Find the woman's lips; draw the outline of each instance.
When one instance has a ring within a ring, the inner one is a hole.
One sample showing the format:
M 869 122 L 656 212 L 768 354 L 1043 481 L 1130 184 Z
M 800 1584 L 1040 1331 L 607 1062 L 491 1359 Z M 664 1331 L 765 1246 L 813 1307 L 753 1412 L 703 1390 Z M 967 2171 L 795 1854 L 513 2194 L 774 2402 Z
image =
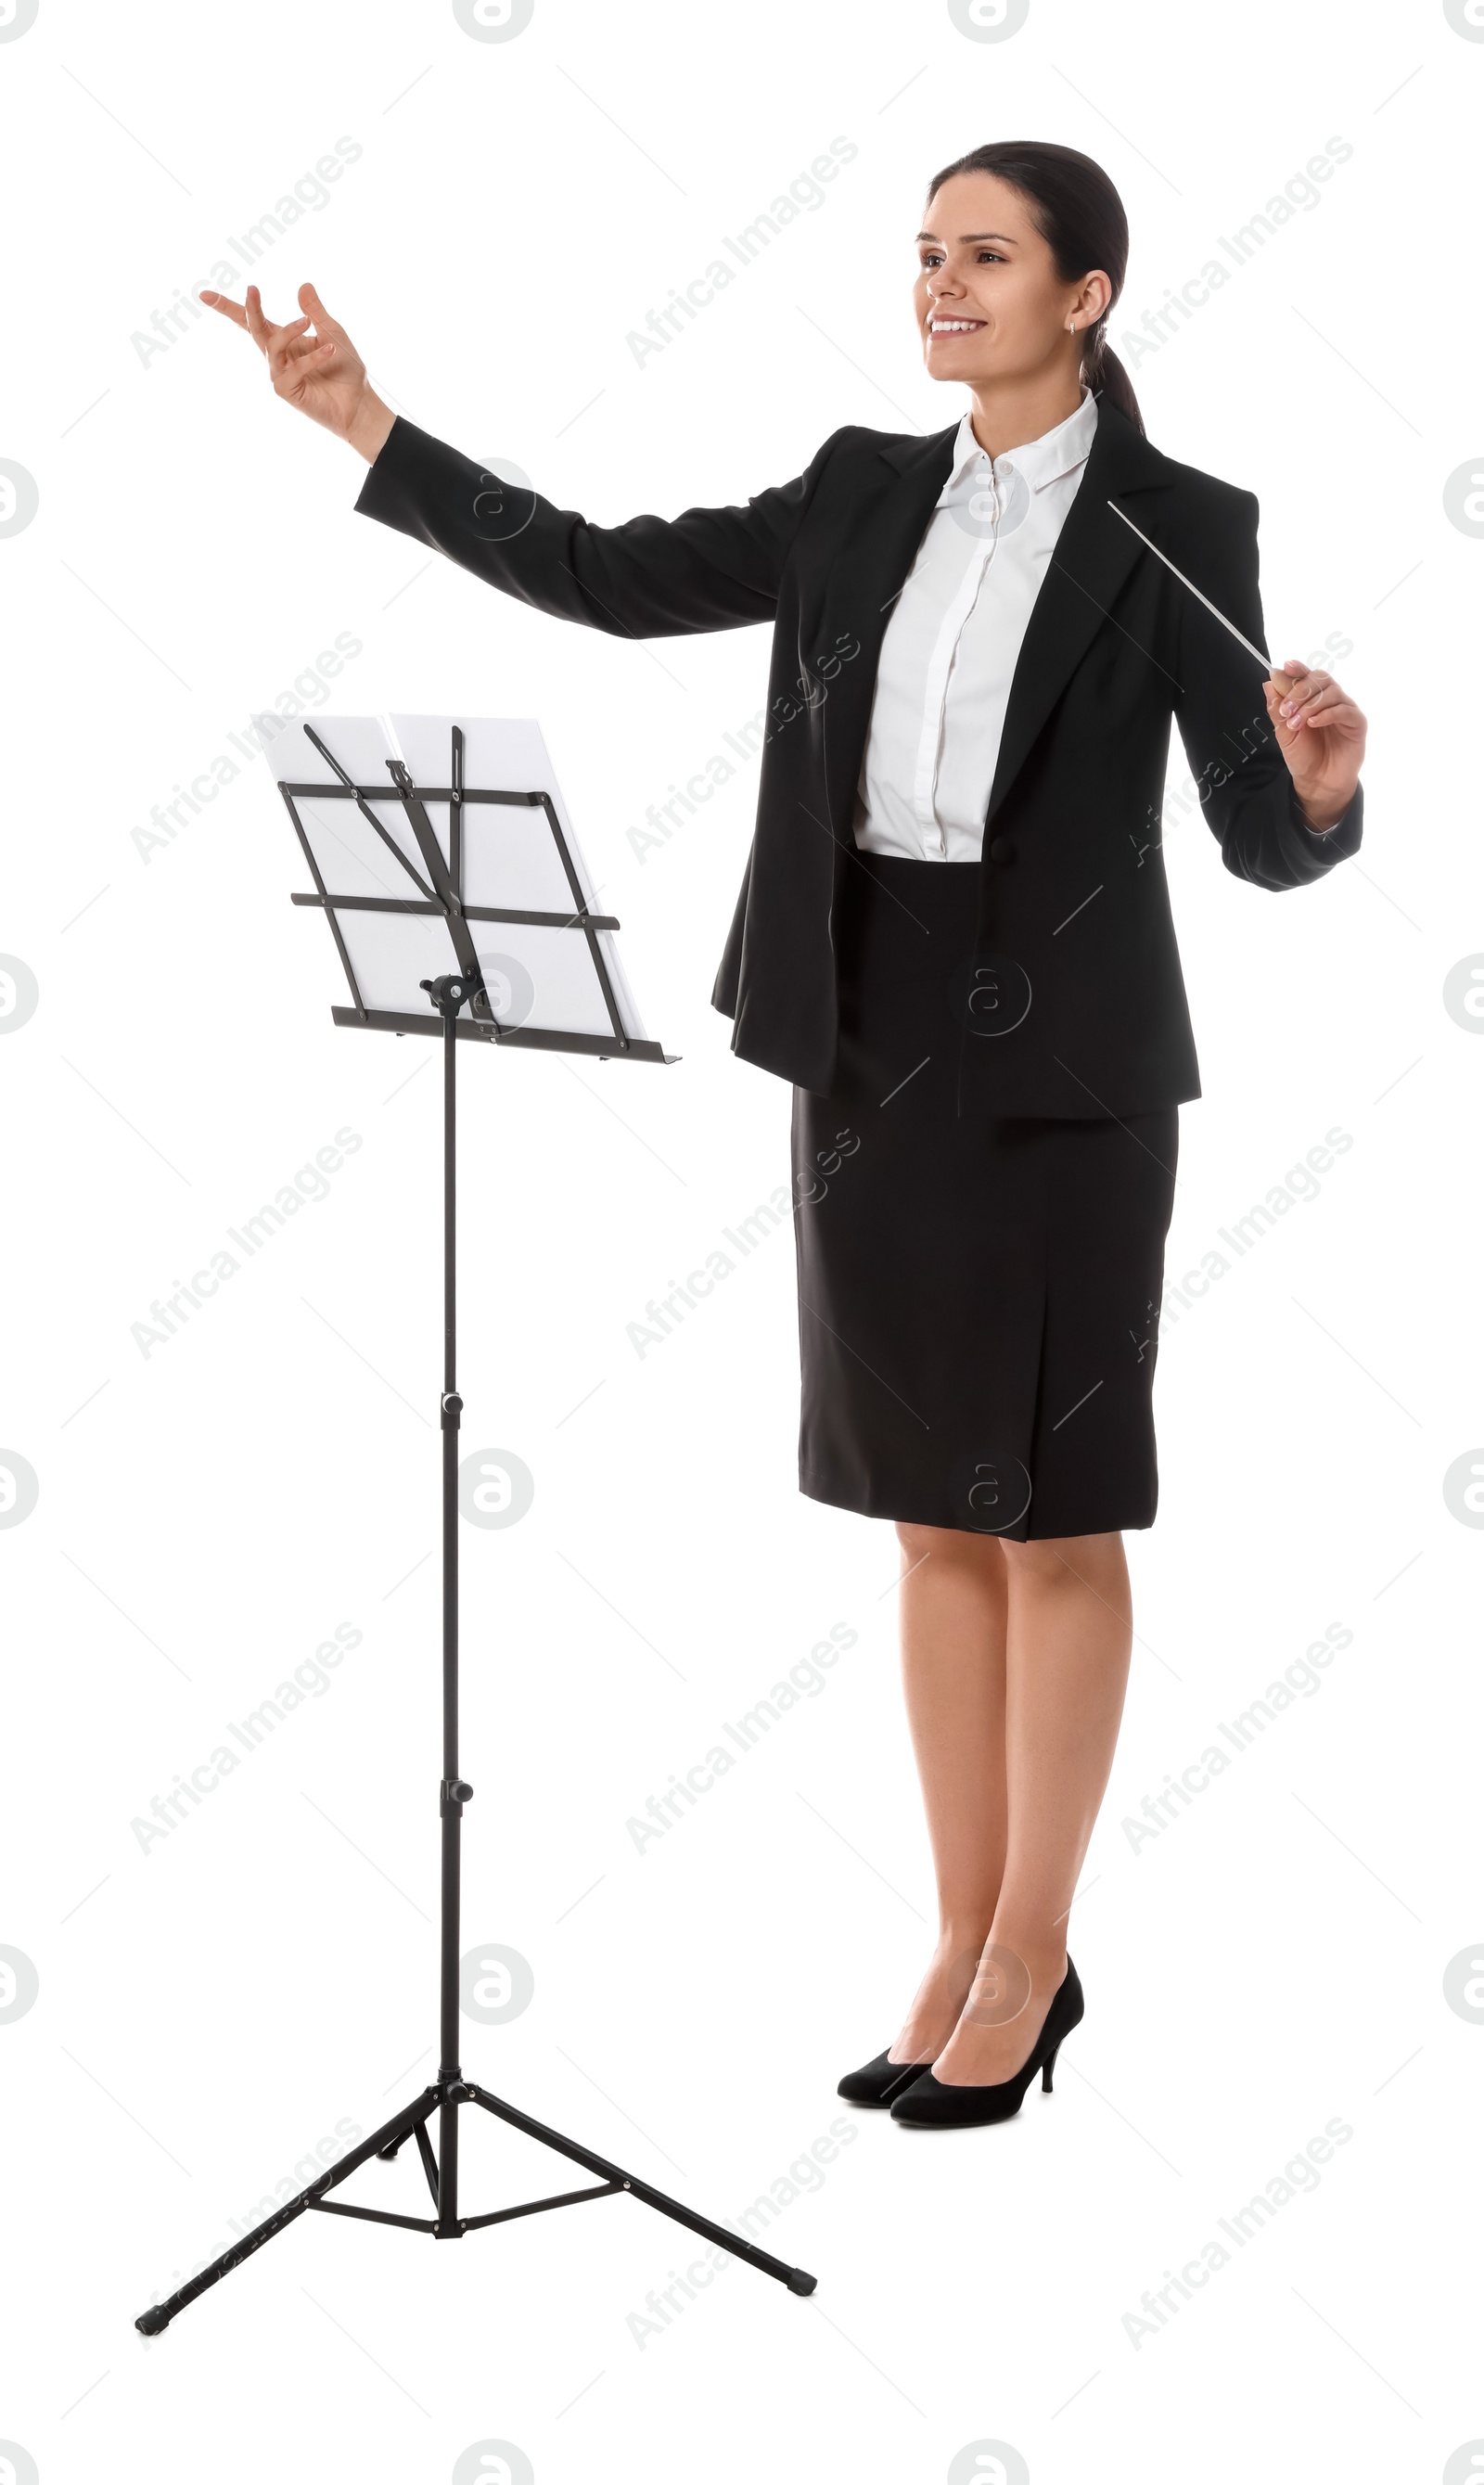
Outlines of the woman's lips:
M 988 323 L 981 320 L 944 316 L 933 316 L 928 323 L 929 338 L 976 333 Z

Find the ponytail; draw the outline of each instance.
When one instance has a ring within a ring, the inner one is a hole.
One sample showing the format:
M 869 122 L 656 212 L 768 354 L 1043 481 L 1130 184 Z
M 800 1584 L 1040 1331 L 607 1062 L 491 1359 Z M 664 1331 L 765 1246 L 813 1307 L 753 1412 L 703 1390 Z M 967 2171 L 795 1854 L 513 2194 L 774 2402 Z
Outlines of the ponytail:
M 1095 396 L 1117 410 L 1141 436 L 1146 436 L 1144 423 L 1127 370 L 1119 358 L 1107 344 L 1102 323 L 1098 323 L 1092 354 L 1084 362 L 1084 380 Z
M 1106 342 L 1106 323 L 1123 288 L 1129 243 L 1127 218 L 1115 186 L 1096 161 L 1074 150 L 1043 142 L 993 142 L 974 150 L 941 171 L 929 184 L 929 203 L 946 180 L 961 174 L 985 173 L 1003 180 L 1028 200 L 1035 225 L 1050 247 L 1059 279 L 1071 284 L 1094 268 L 1107 272 L 1113 288 L 1108 310 L 1087 335 L 1082 370 L 1086 385 L 1145 435 L 1141 415 L 1126 369 Z

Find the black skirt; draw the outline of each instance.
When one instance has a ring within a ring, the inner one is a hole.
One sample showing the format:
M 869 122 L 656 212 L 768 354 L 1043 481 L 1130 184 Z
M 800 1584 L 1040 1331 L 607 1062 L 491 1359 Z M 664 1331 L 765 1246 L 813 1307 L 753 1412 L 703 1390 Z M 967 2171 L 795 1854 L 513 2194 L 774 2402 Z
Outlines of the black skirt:
M 1017 1023 L 1035 998 L 1014 963 L 975 956 L 978 864 L 856 856 L 837 934 L 839 981 L 839 1059 L 829 1098 L 794 1088 L 792 1138 L 802 1388 L 798 1480 L 805 1495 L 872 1516 L 997 1534 L 1017 1541 L 1149 1527 L 1156 1512 L 1157 1471 L 1151 1395 L 1178 1133 L 1176 1106 L 1126 1118 L 1007 1118 L 994 1111 L 996 1030 Z

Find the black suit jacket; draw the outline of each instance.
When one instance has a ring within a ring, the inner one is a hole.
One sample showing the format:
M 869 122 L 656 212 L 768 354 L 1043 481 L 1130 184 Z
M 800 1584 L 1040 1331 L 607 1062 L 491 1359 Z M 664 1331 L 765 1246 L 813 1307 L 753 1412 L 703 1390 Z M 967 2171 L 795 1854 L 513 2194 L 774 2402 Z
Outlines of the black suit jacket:
M 1318 879 L 1360 843 L 1361 799 L 1322 837 L 1305 824 L 1264 707 L 1261 669 L 1107 505 L 1110 498 L 1260 647 L 1255 497 L 1166 457 L 1104 400 L 1085 472 L 1032 612 L 1015 671 L 987 814 L 979 889 L 979 953 L 1010 964 L 1006 986 L 1031 998 L 1017 1025 L 989 1048 L 994 1100 L 1003 1113 L 1068 1117 L 1150 1110 L 1199 1095 L 1198 1072 L 1162 860 L 1160 819 L 1172 714 L 1226 867 L 1266 889 L 1291 888 Z M 851 822 L 883 632 L 949 469 L 956 423 L 925 439 L 844 426 L 823 444 L 802 476 L 747 503 L 601 528 L 499 478 L 398 417 L 355 505 L 542 611 L 625 637 L 657 637 L 770 622 L 774 633 L 756 833 L 712 1002 L 734 1020 L 733 1051 L 789 1081 L 828 1094 L 837 1056 L 837 976 L 832 934 L 847 874 L 859 867 Z

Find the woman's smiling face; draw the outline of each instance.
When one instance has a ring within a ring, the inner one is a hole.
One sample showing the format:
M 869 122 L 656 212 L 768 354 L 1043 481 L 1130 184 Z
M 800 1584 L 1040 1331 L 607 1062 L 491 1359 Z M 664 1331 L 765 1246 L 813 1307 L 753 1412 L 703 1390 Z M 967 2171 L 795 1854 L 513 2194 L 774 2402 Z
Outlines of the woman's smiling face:
M 1068 355 L 1080 359 L 1086 330 L 1101 316 L 1113 295 L 1107 273 L 1095 270 L 1069 283 L 1058 275 L 1050 246 L 1037 228 L 1029 200 L 995 175 L 976 173 L 954 176 L 930 200 L 924 232 L 918 236 L 919 270 L 913 300 L 929 375 L 976 386 L 1044 376 Z M 1075 318 L 1078 335 L 1066 333 Z

